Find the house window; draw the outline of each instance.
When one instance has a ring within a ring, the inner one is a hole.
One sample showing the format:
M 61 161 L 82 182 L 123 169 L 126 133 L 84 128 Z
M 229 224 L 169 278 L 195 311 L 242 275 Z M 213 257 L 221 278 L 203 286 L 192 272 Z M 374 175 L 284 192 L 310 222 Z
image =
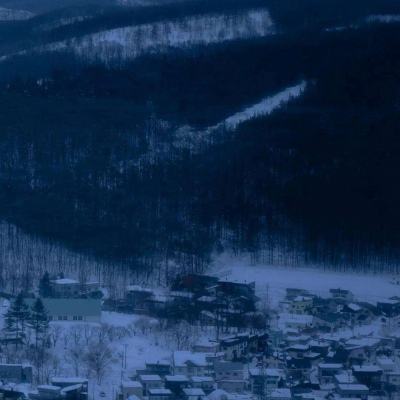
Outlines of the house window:
M 75 321 L 79 318 L 77 316 L 73 316 L 73 320 Z
M 63 316 L 63 320 L 68 320 L 68 316 Z
M 58 316 L 58 320 L 60 321 L 64 319 L 63 318 L 62 316 Z
M 82 316 L 78 316 L 78 320 L 82 321 L 83 319 L 83 317 Z

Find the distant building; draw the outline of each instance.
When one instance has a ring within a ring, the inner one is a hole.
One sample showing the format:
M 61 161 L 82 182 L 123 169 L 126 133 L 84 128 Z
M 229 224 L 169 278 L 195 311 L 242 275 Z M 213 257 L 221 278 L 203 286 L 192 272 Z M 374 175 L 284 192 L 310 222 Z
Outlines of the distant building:
M 207 375 L 209 368 L 209 364 L 206 358 L 206 353 L 196 353 L 188 351 L 175 351 L 173 354 L 173 369 L 175 374 L 180 375 L 185 375 L 189 377 L 194 376 L 200 376 Z
M 219 361 L 214 363 L 214 369 L 216 381 L 229 380 L 243 380 L 244 376 L 244 368 L 243 363 L 239 362 Z
M 339 289 L 330 289 L 330 293 L 333 299 L 338 300 L 340 300 L 350 302 L 354 300 L 354 296 L 352 292 L 351 291 L 338 288 Z
M 77 297 L 91 293 L 99 290 L 99 282 L 92 282 L 82 283 L 76 280 L 68 278 L 61 278 L 50 281 L 52 288 L 54 297 L 63 298 L 72 298 Z
M 201 389 L 207 394 L 211 393 L 214 389 L 215 385 L 215 382 L 213 378 L 209 376 L 194 376 L 190 378 L 190 382 L 192 387 Z
M 278 384 L 282 376 L 282 371 L 274 368 L 251 368 L 249 371 L 249 375 L 251 391 L 254 395 L 262 395 L 278 388 Z
M 187 388 L 183 390 L 185 400 L 202 400 L 206 397 L 204 392 L 202 389 L 194 388 Z
M 132 381 L 123 381 L 121 385 L 121 388 L 122 400 L 127 400 L 130 396 L 135 396 L 139 399 L 143 397 L 143 388 L 142 384 L 138 381 L 130 380 Z
M 143 388 L 143 395 L 145 396 L 149 396 L 149 391 L 152 389 L 160 389 L 163 387 L 163 383 L 161 377 L 158 375 L 139 375 L 138 378 L 139 382 L 142 384 Z
M 172 398 L 172 393 L 169 389 L 163 388 L 154 388 L 152 389 L 148 389 L 147 394 L 148 392 L 148 399 L 151 400 L 168 400 Z
M 366 386 L 362 384 L 352 383 L 348 384 L 339 384 L 337 390 L 340 395 L 345 398 L 357 398 L 362 400 L 366 400 L 368 397 L 369 392 L 369 388 Z

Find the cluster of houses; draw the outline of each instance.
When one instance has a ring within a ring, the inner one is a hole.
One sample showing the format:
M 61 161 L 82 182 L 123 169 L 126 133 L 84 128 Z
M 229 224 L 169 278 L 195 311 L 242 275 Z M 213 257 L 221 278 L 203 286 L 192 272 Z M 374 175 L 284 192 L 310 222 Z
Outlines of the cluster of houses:
M 185 351 L 172 352 L 170 359 L 147 364 L 127 381 L 121 384 L 119 400 L 241 400 L 254 399 L 283 400 L 346 400 L 350 399 L 373 400 L 400 400 L 400 298 L 383 299 L 374 304 L 358 301 L 350 291 L 341 289 L 331 289 L 329 296 L 321 297 L 302 289 L 288 288 L 286 296 L 277 309 L 272 311 L 270 325 L 254 334 L 254 330 L 243 328 L 236 335 L 222 335 L 214 340 L 204 339 Z M 179 280 L 173 289 L 179 292 L 189 293 L 201 315 L 203 309 L 196 303 L 205 301 L 205 296 L 212 305 L 221 293 L 229 299 L 233 310 L 237 303 L 233 300 L 243 295 L 246 301 L 250 298 L 257 303 L 253 284 L 238 284 L 190 275 Z M 149 303 L 156 299 L 155 293 L 149 289 L 145 296 L 143 288 L 134 287 L 127 291 L 130 304 L 137 311 L 150 312 Z M 177 295 L 171 290 L 171 299 Z
M 102 310 L 114 307 L 121 312 L 144 314 L 162 318 L 182 319 L 209 327 L 222 329 L 204 329 L 216 333 L 212 339 L 205 337 L 186 350 L 172 352 L 169 358 L 145 363 L 141 369 L 126 372 L 111 400 L 351 400 L 400 400 L 400 298 L 394 297 L 372 303 L 358 301 L 349 290 L 331 289 L 328 296 L 320 296 L 303 289 L 288 288 L 284 299 L 260 321 L 260 315 L 266 312 L 260 309 L 260 299 L 256 296 L 254 283 L 228 281 L 204 275 L 187 275 L 177 279 L 169 290 L 161 291 L 135 286 L 128 286 L 122 300 L 101 300 L 82 295 L 82 291 L 97 290 L 96 285 L 86 289 L 75 281 L 63 278 L 52 283 L 56 297 L 42 299 L 52 321 L 77 321 L 100 322 Z M 88 400 L 88 381 L 80 378 L 53 378 L 49 385 L 38 386 L 28 397 L 34 400 L 49 400 L 53 399 Z M 0 399 L 18 399 L 16 392 L 8 387 L 9 382 L 32 382 L 32 370 L 31 366 L 0 364 Z
M 156 290 L 134 285 L 127 287 L 125 297 L 113 305 L 118 311 L 149 315 L 164 318 L 194 321 L 199 321 L 205 325 L 212 326 L 239 327 L 257 325 L 255 326 L 265 328 L 265 321 L 261 313 L 257 312 L 257 303 L 259 299 L 255 294 L 255 283 L 225 281 L 211 276 L 191 274 L 177 278 L 169 290 Z
M 0 399 L 7 400 L 88 400 L 88 380 L 84 378 L 74 377 L 53 377 L 49 385 L 37 385 L 33 391 L 32 381 L 33 379 L 33 366 L 24 364 L 0 364 Z

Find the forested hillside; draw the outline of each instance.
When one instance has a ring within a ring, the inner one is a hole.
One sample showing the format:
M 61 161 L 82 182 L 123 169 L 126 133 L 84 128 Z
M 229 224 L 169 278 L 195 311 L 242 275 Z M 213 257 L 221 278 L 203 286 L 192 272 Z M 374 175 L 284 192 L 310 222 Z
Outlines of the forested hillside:
M 399 165 L 400 87 L 400 24 L 387 16 L 400 15 L 400 4 L 395 0 L 364 1 L 312 0 L 190 1 L 146 6 L 104 1 L 94 6 L 85 1 L 56 3 L 0 0 L 0 6 L 36 13 L 30 19 L 0 23 L 0 217 L 34 235 L 50 239 L 85 254 L 134 269 L 162 267 L 166 277 L 173 266 L 202 271 L 216 253 L 224 251 L 247 252 L 267 262 L 300 265 L 306 263 L 352 269 L 397 270 L 400 215 Z M 240 122 L 229 125 L 233 117 Z

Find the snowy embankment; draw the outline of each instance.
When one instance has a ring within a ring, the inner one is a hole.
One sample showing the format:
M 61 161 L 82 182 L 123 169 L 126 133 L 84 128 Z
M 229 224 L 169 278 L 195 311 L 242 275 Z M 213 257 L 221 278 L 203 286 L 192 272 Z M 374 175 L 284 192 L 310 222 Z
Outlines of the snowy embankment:
M 21 10 L 8 9 L 6 8 L 0 7 L 0 21 L 15 21 L 26 20 L 31 18 L 35 15 L 29 11 Z
M 273 305 L 275 305 L 284 298 L 286 288 L 296 288 L 305 289 L 315 294 L 325 297 L 329 297 L 329 289 L 334 288 L 340 288 L 350 290 L 353 292 L 357 300 L 375 303 L 381 300 L 385 300 L 392 296 L 400 296 L 400 286 L 391 283 L 391 275 L 371 275 L 360 273 L 362 274 L 327 271 L 316 268 L 299 268 L 258 264 L 253 266 L 248 258 L 238 258 L 223 256 L 216 259 L 211 273 L 222 279 L 235 280 L 243 282 L 256 282 L 256 292 L 263 300 L 267 296 Z
M 90 34 L 66 41 L 54 42 L 28 51 L 30 52 L 72 51 L 80 57 L 89 61 L 100 60 L 106 63 L 116 60 L 131 60 L 146 54 L 159 54 L 175 48 L 187 48 L 221 43 L 241 39 L 248 39 L 267 36 L 274 33 L 274 25 L 267 9 L 253 9 L 233 15 L 215 14 L 203 15 L 163 21 L 147 24 L 123 27 Z M 27 50 L 1 57 L 2 62 L 14 56 L 28 54 Z

